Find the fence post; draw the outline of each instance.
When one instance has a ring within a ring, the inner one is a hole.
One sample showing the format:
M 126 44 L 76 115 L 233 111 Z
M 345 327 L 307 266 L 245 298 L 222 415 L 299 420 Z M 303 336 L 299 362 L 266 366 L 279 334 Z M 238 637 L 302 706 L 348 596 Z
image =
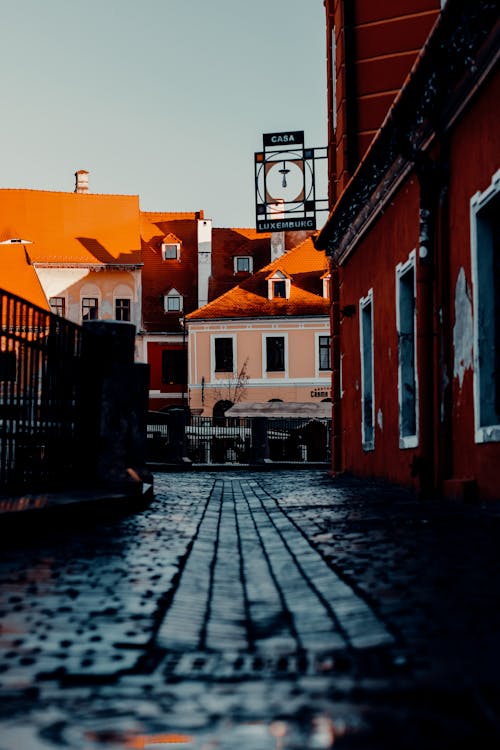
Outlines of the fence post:
M 184 409 L 180 408 L 176 408 L 171 410 L 168 414 L 167 422 L 168 426 L 168 438 L 167 461 L 177 464 L 190 464 L 191 462 L 186 454 L 186 413 Z
M 96 320 L 83 322 L 82 360 L 83 381 L 82 388 L 82 450 L 88 463 L 86 473 L 89 478 L 114 487 L 140 491 L 142 478 L 150 482 L 150 476 L 145 470 L 149 365 L 134 363 L 135 325 L 125 322 Z
M 263 464 L 269 462 L 268 422 L 268 417 L 253 417 L 251 424 L 252 438 L 251 461 L 252 464 Z

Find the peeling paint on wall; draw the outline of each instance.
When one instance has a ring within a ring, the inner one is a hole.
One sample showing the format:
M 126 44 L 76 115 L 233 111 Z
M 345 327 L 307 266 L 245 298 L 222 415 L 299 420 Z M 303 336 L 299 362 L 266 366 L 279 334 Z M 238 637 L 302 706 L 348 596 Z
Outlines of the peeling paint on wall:
M 379 428 L 382 433 L 383 430 L 383 414 L 380 408 L 379 407 L 377 414 L 377 423 Z
M 473 328 L 472 305 L 465 274 L 463 266 L 459 271 L 455 291 L 455 322 L 453 330 L 454 364 L 453 376 L 458 378 L 460 387 L 462 388 L 465 371 L 473 368 Z

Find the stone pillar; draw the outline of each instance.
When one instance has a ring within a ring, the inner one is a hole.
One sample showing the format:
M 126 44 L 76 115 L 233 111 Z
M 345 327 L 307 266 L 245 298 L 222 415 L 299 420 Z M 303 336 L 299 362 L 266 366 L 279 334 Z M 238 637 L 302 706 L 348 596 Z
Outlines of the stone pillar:
M 190 465 L 191 462 L 186 453 L 186 413 L 184 409 L 180 408 L 171 410 L 167 416 L 168 434 L 167 460 L 169 463 Z
M 135 325 L 124 322 L 95 320 L 83 322 L 84 333 L 82 348 L 83 389 L 82 428 L 82 453 L 88 463 L 86 477 L 90 480 L 116 488 L 141 491 L 143 479 L 151 480 L 145 469 L 148 399 L 149 365 L 134 363 Z

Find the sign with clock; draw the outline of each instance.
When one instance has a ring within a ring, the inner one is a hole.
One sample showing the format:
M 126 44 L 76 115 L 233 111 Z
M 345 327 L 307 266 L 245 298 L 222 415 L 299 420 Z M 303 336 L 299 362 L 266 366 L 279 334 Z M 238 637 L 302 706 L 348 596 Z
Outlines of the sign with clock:
M 258 232 L 278 232 L 316 229 L 316 211 L 327 209 L 327 199 L 318 199 L 316 195 L 315 174 L 315 160 L 326 159 L 326 148 L 305 148 L 303 130 L 263 134 L 263 150 L 255 154 L 256 227 Z

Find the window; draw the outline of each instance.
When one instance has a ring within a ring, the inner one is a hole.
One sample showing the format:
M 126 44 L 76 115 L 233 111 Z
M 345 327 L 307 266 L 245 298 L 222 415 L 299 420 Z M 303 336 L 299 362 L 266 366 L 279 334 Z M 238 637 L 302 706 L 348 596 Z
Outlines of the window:
M 187 380 L 187 355 L 185 350 L 182 349 L 162 350 L 162 382 L 165 384 L 185 384 Z
M 319 366 L 319 370 L 331 370 L 331 340 L 330 336 L 318 336 L 318 350 Z
M 94 297 L 83 297 L 82 300 L 82 321 L 94 320 L 98 318 L 98 299 Z
M 266 278 L 268 285 L 268 299 L 281 298 L 287 299 L 290 297 L 291 283 L 291 279 L 285 275 L 282 271 L 278 270 Z
M 252 273 L 252 258 L 249 256 L 238 256 L 234 258 L 234 273 Z
M 474 388 L 475 440 L 479 443 L 493 441 L 500 441 L 500 248 L 499 223 L 500 201 L 500 169 L 493 177 L 491 185 L 482 193 L 478 193 L 471 199 L 471 243 L 473 278 L 474 326 Z
M 51 312 L 61 317 L 65 316 L 65 297 L 52 297 L 49 299 L 49 303 L 51 310 Z
M 396 272 L 397 324 L 398 338 L 398 384 L 400 448 L 409 448 L 418 446 L 417 423 L 417 391 L 416 348 L 416 279 L 415 252 L 413 251 L 408 262 L 397 265 Z
M 371 289 L 365 298 L 360 299 L 359 305 L 360 315 L 360 343 L 361 365 L 361 388 L 362 410 L 362 444 L 364 450 L 374 450 L 374 423 L 375 419 L 374 392 L 374 367 L 373 324 L 373 293 Z
M 183 300 L 182 295 L 175 289 L 171 289 L 168 293 L 164 298 L 164 308 L 166 312 L 179 312 L 183 310 Z
M 266 368 L 267 372 L 281 371 L 285 371 L 285 340 L 283 336 L 266 336 Z
M 119 321 L 131 321 L 131 300 L 128 298 L 117 298 L 115 301 L 115 319 Z
M 176 260 L 180 258 L 180 243 L 162 243 L 162 260 Z
M 286 282 L 283 280 L 273 281 L 273 298 L 286 298 Z
M 233 341 L 232 337 L 214 338 L 215 362 L 215 372 L 233 372 Z

